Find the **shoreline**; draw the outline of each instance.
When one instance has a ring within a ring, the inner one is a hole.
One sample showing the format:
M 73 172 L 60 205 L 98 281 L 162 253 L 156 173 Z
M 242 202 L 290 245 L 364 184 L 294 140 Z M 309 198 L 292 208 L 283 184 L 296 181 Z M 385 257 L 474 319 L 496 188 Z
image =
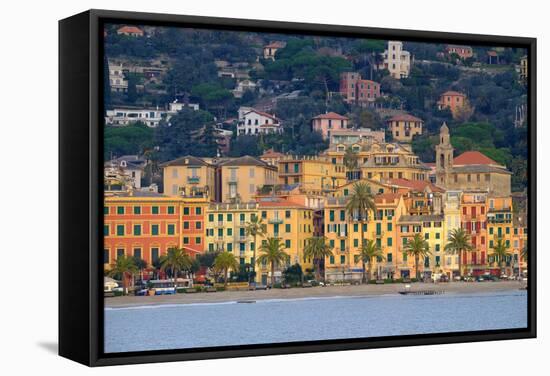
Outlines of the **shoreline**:
M 303 288 L 299 287 L 288 289 L 278 289 L 250 291 L 229 291 L 206 293 L 184 294 L 149 296 L 129 296 L 104 298 L 104 308 L 121 308 L 145 306 L 211 303 L 217 303 L 241 301 L 250 301 L 280 299 L 297 299 L 316 298 L 373 296 L 397 294 L 405 289 L 405 284 L 401 283 L 375 285 L 374 284 L 342 286 L 332 286 Z M 461 294 L 508 291 L 518 290 L 525 287 L 525 283 L 516 281 L 500 281 L 496 282 L 465 282 L 435 283 L 412 283 L 409 292 L 428 290 L 446 293 Z

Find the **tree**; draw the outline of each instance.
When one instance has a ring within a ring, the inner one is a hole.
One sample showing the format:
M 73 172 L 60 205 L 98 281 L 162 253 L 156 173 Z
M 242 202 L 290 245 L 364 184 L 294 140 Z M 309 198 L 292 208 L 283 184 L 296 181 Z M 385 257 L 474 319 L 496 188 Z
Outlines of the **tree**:
M 408 241 L 406 246 L 404 250 L 405 250 L 406 254 L 414 257 L 415 263 L 415 271 L 417 280 L 420 279 L 420 275 L 418 267 L 420 257 L 425 257 L 431 254 L 428 243 L 421 235 L 417 233 L 413 238 Z
M 139 257 L 135 256 L 134 257 L 134 262 L 136 266 L 140 273 L 140 280 L 143 281 L 143 270 L 147 268 L 148 265 L 146 261 Z
M 328 257 L 333 256 L 332 250 L 330 246 L 327 242 L 327 238 L 323 236 L 321 237 L 311 237 L 307 239 L 306 244 L 304 248 L 304 258 L 312 258 L 315 266 L 315 278 L 318 282 L 321 279 L 320 276 L 321 263 Z
M 192 261 L 190 257 L 183 248 L 174 247 L 169 249 L 166 254 L 161 257 L 161 270 L 165 271 L 168 269 L 171 271 L 174 282 L 174 288 L 177 289 L 177 279 L 178 273 L 183 270 L 190 269 L 192 265 Z
M 228 282 L 229 276 L 229 270 L 238 271 L 239 269 L 239 263 L 234 255 L 230 252 L 225 251 L 220 253 L 216 256 L 213 267 L 222 271 L 224 276 L 224 287 L 226 287 Z
M 135 260 L 133 257 L 129 257 L 125 255 L 117 257 L 115 264 L 110 268 L 109 275 L 113 277 L 116 276 L 121 276 L 122 281 L 123 285 L 123 293 L 127 294 L 128 290 L 127 283 L 127 279 L 132 279 L 134 274 L 138 271 L 138 269 L 135 264 Z
M 521 250 L 520 255 L 522 259 L 526 262 L 528 262 L 528 247 L 527 240 L 524 246 Z
M 367 283 L 372 278 L 371 273 L 372 264 L 374 263 L 374 259 L 384 259 L 382 249 L 378 245 L 375 240 L 369 239 L 362 245 L 359 250 L 359 258 L 362 263 L 362 283 Z M 368 264 L 368 279 L 366 279 L 365 268 Z
M 509 250 L 510 246 L 504 241 L 502 237 L 498 237 L 495 243 L 492 248 L 493 252 L 489 255 L 495 258 L 495 261 L 497 261 L 502 274 L 505 274 L 504 270 L 506 263 L 506 258 L 510 257 L 511 253 Z
M 367 220 L 369 211 L 375 211 L 374 197 L 368 184 L 364 182 L 358 182 L 353 185 L 353 190 L 346 205 L 346 210 L 350 218 L 359 220 L 360 225 L 361 247 L 364 243 L 364 224 Z
M 296 284 L 303 281 L 302 280 L 303 276 L 303 272 L 301 267 L 299 263 L 296 263 L 296 264 L 289 266 L 282 272 L 285 283 L 292 284 Z
M 285 247 L 284 242 L 283 244 L 279 238 L 273 238 L 269 237 L 266 241 L 259 249 L 262 254 L 258 257 L 257 264 L 264 263 L 269 264 L 271 268 L 271 286 L 273 286 L 275 282 L 275 277 L 274 273 L 276 264 L 281 264 L 289 259 L 289 255 L 284 251 Z
M 346 149 L 343 160 L 344 164 L 344 165 L 348 171 L 348 178 L 349 180 L 353 180 L 353 176 L 356 171 L 357 171 L 359 163 L 359 158 L 356 152 L 354 152 L 351 146 Z
M 445 246 L 445 253 L 452 255 L 458 254 L 459 276 L 462 277 L 462 256 L 464 251 L 470 251 L 474 248 L 472 247 L 470 237 L 463 229 L 459 228 L 457 229 L 453 229 L 449 235 L 447 244 Z
M 252 215 L 250 221 L 246 223 L 245 232 L 247 236 L 252 236 L 254 240 L 253 256 L 252 267 L 252 278 L 256 278 L 255 265 L 256 260 L 257 238 L 258 236 L 262 237 L 265 236 L 266 225 L 263 222 L 261 218 L 256 215 Z

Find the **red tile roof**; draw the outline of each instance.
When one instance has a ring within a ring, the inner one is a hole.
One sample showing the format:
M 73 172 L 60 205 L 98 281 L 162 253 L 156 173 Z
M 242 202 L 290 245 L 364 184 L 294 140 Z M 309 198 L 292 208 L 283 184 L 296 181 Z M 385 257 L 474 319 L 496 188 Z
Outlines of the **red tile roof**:
M 284 155 L 283 153 L 277 152 L 272 149 L 267 149 L 260 157 L 260 158 L 265 157 L 263 158 L 278 157 L 283 157 Z
M 298 208 L 307 209 L 307 207 L 284 199 L 278 199 L 280 200 L 272 201 L 259 201 L 258 203 L 260 208 L 282 207 L 293 208 Z
M 403 187 L 418 191 L 424 191 L 425 188 L 429 186 L 432 191 L 441 192 L 444 190 L 434 185 L 430 181 L 413 180 L 394 178 L 396 179 L 387 179 L 388 184 L 396 185 L 400 187 Z
M 447 91 L 443 93 L 442 96 L 465 96 L 465 94 L 455 91 Z
M 349 118 L 347 117 L 334 112 L 329 112 L 329 113 L 317 115 L 312 119 L 322 119 L 341 120 L 348 120 Z
M 384 201 L 387 203 L 392 203 L 402 195 L 398 193 L 382 193 L 384 194 L 379 194 L 374 197 L 375 204 L 376 203 L 384 203 Z
M 285 42 L 275 41 L 264 46 L 264 48 L 283 48 L 287 45 L 286 44 Z
M 409 114 L 400 114 L 394 116 L 387 120 L 390 121 L 402 121 L 419 122 L 423 122 L 423 120 L 419 118 Z
M 143 31 L 139 28 L 135 26 L 123 26 L 117 30 L 117 33 L 134 34 L 134 33 L 143 35 Z
M 267 117 L 277 122 L 279 122 L 279 119 L 275 116 L 271 114 L 261 111 L 255 109 L 251 109 L 251 110 L 245 113 L 245 115 L 250 113 L 253 112 L 265 117 Z
M 453 164 L 458 166 L 463 165 L 500 165 L 490 158 L 478 151 L 467 151 L 458 156 L 453 159 Z

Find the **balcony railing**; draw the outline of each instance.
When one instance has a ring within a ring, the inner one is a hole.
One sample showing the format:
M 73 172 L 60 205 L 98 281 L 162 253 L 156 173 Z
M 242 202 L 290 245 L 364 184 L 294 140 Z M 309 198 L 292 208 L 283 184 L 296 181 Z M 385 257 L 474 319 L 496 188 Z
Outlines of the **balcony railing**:
M 196 184 L 200 182 L 200 177 L 196 176 L 188 176 L 187 179 L 188 183 L 192 184 Z
M 270 224 L 282 224 L 283 222 L 283 220 L 278 218 L 272 218 L 274 219 L 269 219 L 268 222 Z

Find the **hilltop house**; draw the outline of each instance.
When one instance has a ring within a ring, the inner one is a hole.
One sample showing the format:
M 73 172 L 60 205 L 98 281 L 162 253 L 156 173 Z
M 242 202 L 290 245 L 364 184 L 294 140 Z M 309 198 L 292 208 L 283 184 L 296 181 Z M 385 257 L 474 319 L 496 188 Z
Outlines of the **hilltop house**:
M 286 46 L 286 42 L 279 41 L 275 41 L 268 44 L 263 47 L 263 55 L 264 59 L 268 59 L 275 60 L 275 55 L 278 50 L 283 48 Z
M 473 57 L 473 51 L 472 47 L 468 46 L 456 45 L 447 45 L 446 47 L 446 51 L 448 55 L 457 54 L 461 59 L 465 59 Z
M 125 77 L 122 64 L 118 63 L 119 64 L 109 61 L 108 60 L 109 78 L 110 90 L 113 92 L 127 92 L 128 88 L 128 82 Z
M 337 129 L 347 129 L 348 123 L 349 118 L 345 116 L 338 114 L 334 112 L 329 112 L 329 113 L 317 115 L 312 120 L 312 127 L 313 131 L 321 132 L 323 139 L 330 139 L 331 135 L 331 131 Z
M 466 103 L 466 95 L 462 93 L 455 91 L 447 91 L 441 94 L 439 101 L 437 103 L 440 110 L 444 108 L 449 108 L 455 117 L 458 110 L 462 108 Z
M 365 104 L 374 102 L 381 95 L 380 88 L 380 84 L 374 81 L 362 79 L 359 73 L 355 72 L 343 72 L 340 76 L 340 88 L 339 92 L 347 103 L 352 103 Z
M 391 133 L 394 140 L 402 142 L 412 142 L 414 136 L 422 134 L 423 120 L 417 117 L 413 116 L 409 114 L 402 114 L 400 115 L 396 115 L 390 118 L 386 121 L 388 129 Z
M 280 120 L 275 116 L 268 113 L 257 110 L 253 108 L 245 107 L 241 107 L 239 110 L 239 119 L 237 127 L 237 135 L 250 135 L 282 133 L 283 129 Z
M 403 50 L 403 43 L 399 41 L 388 41 L 388 48 L 384 51 L 383 56 L 383 63 L 377 68 L 382 69 L 387 69 L 392 77 L 396 79 L 405 78 L 409 77 L 412 61 L 411 56 L 408 51 Z
M 123 35 L 135 37 L 143 37 L 144 35 L 144 31 L 139 28 L 135 26 L 123 26 L 117 30 L 117 34 L 119 35 Z

